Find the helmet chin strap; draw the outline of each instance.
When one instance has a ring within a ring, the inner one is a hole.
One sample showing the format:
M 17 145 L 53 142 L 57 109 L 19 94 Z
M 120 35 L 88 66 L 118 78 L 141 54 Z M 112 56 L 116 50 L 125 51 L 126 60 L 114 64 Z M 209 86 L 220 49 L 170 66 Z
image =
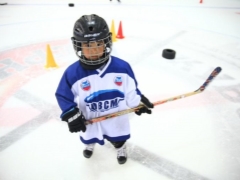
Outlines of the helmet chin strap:
M 84 63 L 80 60 L 79 61 L 81 65 L 84 69 L 90 70 L 94 70 L 98 69 L 102 66 L 108 62 L 109 58 L 107 60 L 100 64 L 94 65 L 88 65 Z

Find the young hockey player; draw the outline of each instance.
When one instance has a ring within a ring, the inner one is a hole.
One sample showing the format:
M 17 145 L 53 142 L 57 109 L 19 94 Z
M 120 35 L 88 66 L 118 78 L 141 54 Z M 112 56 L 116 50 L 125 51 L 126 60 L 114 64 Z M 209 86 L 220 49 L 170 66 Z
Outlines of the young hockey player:
M 131 67 L 126 61 L 110 55 L 112 48 L 111 34 L 105 20 L 97 15 L 93 14 L 91 15 L 85 15 L 79 18 L 75 23 L 73 31 L 72 43 L 79 60 L 68 67 L 65 71 L 61 79 L 55 94 L 59 105 L 62 111 L 61 119 L 67 122 L 70 132 L 80 132 L 80 139 L 86 146 L 83 152 L 84 157 L 89 158 L 92 156 L 95 144 L 104 145 L 104 139 L 108 140 L 117 149 L 117 159 L 119 164 L 123 164 L 127 161 L 126 146 L 126 142 L 130 137 L 130 131 L 128 115 L 123 115 L 103 121 L 91 124 L 86 126 L 84 122 L 91 119 L 137 106 L 142 102 L 145 106 L 135 113 L 138 114 L 145 113 L 152 114 L 149 108 L 153 108 L 153 104 L 141 93 L 137 86 L 137 82 Z

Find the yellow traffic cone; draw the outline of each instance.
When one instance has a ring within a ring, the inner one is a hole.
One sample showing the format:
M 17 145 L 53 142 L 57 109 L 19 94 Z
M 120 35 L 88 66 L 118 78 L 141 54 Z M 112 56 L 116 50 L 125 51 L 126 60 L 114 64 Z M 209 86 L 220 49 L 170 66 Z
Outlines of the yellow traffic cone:
M 46 63 L 45 68 L 47 68 L 58 67 L 58 66 L 55 61 L 51 50 L 49 44 L 47 44 L 47 48 L 46 51 L 47 49 L 46 58 Z
M 112 20 L 111 30 L 110 30 L 112 34 L 112 42 L 116 42 L 117 41 L 116 36 L 114 22 L 114 20 Z

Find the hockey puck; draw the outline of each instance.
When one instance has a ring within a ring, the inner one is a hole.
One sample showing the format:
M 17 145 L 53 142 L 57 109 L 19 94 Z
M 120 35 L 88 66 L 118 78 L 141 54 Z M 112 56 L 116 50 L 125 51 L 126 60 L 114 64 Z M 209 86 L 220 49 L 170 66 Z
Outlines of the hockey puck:
M 70 6 L 68 7 L 74 7 L 74 4 L 72 3 L 67 4 Z
M 176 54 L 176 52 L 174 50 L 170 49 L 164 49 L 162 53 L 162 56 L 167 59 L 174 59 Z

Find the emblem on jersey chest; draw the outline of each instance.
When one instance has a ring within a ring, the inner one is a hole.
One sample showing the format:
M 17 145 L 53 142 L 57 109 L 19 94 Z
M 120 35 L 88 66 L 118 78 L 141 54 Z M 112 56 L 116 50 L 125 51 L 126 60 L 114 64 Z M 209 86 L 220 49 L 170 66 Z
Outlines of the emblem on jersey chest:
M 122 81 L 122 77 L 120 76 L 116 76 L 114 79 L 114 83 L 119 86 L 121 86 L 123 82 Z
M 86 91 L 90 90 L 91 86 L 89 81 L 87 80 L 83 81 L 81 83 L 81 88 L 85 91 Z

